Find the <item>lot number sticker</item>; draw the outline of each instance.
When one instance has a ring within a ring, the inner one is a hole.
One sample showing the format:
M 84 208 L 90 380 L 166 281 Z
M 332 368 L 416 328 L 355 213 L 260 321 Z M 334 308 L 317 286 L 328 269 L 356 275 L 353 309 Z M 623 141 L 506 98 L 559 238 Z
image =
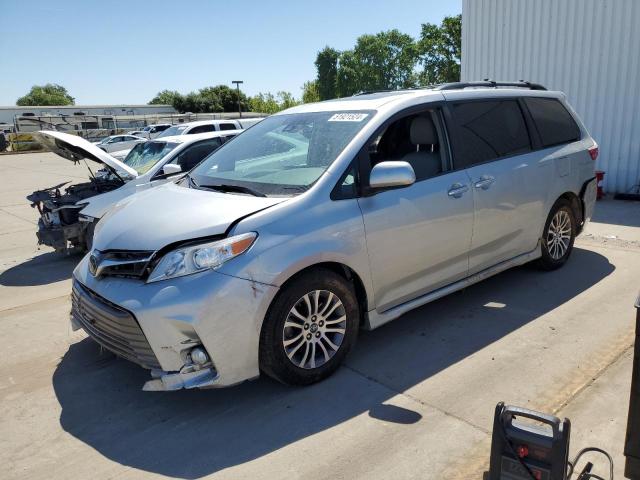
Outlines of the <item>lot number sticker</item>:
M 366 113 L 337 113 L 330 117 L 328 121 L 333 122 L 359 122 L 365 119 L 369 115 Z

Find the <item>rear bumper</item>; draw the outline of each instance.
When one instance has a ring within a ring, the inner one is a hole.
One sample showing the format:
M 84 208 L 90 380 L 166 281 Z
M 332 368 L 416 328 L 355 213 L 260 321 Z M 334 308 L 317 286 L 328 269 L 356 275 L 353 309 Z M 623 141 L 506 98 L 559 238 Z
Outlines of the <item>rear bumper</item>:
M 583 186 L 581 193 L 581 198 L 583 210 L 583 223 L 581 227 L 581 231 L 585 228 L 591 219 L 594 213 L 597 195 L 597 182 L 595 177 L 586 182 Z
M 157 362 L 157 366 L 128 357 L 116 351 L 115 353 L 148 368 L 152 368 L 152 374 L 156 380 L 146 387 L 150 390 L 171 390 L 182 388 L 230 386 L 259 375 L 258 353 L 261 326 L 268 308 L 277 291 L 277 287 L 234 277 L 214 271 L 208 271 L 179 278 L 151 283 L 133 279 L 113 277 L 95 278 L 88 271 L 88 256 L 85 256 L 74 271 L 74 280 L 120 312 L 127 312 L 137 323 L 143 336 L 136 339 L 147 343 Z M 196 371 L 189 366 L 188 353 L 193 347 L 200 344 L 205 348 L 212 361 L 211 369 Z

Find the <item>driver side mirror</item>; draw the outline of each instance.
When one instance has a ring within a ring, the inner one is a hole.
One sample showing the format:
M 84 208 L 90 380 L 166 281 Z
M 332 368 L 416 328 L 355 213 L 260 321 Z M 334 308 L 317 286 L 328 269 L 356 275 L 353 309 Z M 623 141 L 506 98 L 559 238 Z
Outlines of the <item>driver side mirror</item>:
M 408 162 L 402 161 L 384 161 L 375 165 L 370 172 L 369 184 L 371 189 L 409 186 L 415 183 L 416 179 L 415 173 L 412 167 Z
M 163 173 L 166 175 L 170 175 L 180 173 L 182 170 L 181 166 L 177 164 L 167 164 L 163 166 Z

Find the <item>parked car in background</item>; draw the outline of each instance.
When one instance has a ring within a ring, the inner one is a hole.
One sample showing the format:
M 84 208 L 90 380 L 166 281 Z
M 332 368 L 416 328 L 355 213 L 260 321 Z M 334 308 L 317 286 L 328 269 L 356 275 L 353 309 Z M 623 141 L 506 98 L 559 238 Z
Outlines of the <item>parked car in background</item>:
M 517 265 L 534 261 L 546 271 L 561 267 L 570 256 L 575 238 L 593 214 L 596 190 L 594 167 L 599 148 L 561 94 L 533 84 L 480 82 L 447 84 L 430 89 L 383 92 L 294 107 L 265 119 L 212 154 L 178 182 L 172 182 L 127 198 L 97 223 L 92 252 L 81 261 L 73 273 L 72 328 L 82 328 L 104 348 L 153 371 L 153 379 L 144 385 L 147 390 L 229 386 L 258 376 L 261 371 L 286 384 L 309 384 L 323 379 L 336 370 L 354 344 L 359 328 L 376 328 L 417 307 Z
M 159 137 L 195 134 L 208 132 L 241 129 L 246 129 L 264 119 L 262 118 L 253 118 L 234 120 L 211 120 L 197 121 L 174 125 L 162 133 Z
M 95 144 L 97 147 L 107 153 L 131 148 L 138 143 L 144 142 L 148 139 L 126 134 L 121 135 L 113 135 L 105 138 Z
M 105 169 L 94 174 L 88 183 L 72 184 L 62 192 L 61 188 L 69 182 L 32 193 L 26 198 L 39 210 L 40 216 L 37 235 L 39 243 L 47 245 L 61 251 L 71 248 L 85 249 L 90 248 L 95 224 L 117 202 L 135 193 L 174 179 L 176 174 L 188 171 L 214 150 L 236 135 L 241 131 L 215 132 L 197 135 L 156 139 L 136 144 L 123 160 L 119 160 L 79 137 L 60 132 L 42 131 L 35 135 L 45 147 L 64 158 L 77 162 L 83 159 L 93 160 L 104 165 Z
M 171 124 L 166 123 L 164 124 L 159 124 L 149 125 L 142 129 L 140 136 L 144 137 L 148 139 L 152 139 L 157 137 L 163 132 L 170 128 Z

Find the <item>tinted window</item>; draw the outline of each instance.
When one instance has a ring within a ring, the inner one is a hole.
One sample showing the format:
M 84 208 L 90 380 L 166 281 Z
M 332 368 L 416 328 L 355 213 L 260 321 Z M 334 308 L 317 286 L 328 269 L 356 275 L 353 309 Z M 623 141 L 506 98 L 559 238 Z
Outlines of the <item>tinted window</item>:
M 160 125 L 155 128 L 155 129 L 157 132 L 161 132 L 169 128 L 169 125 Z
M 539 98 L 526 98 L 525 103 L 530 112 L 541 139 L 542 145 L 546 147 L 579 140 L 581 136 L 580 130 L 573 118 L 563 105 L 557 99 Z
M 200 125 L 202 126 L 197 126 L 191 129 L 188 133 L 189 134 L 195 134 L 215 131 L 215 126 L 213 125 Z
M 234 124 L 230 123 L 222 123 L 218 126 L 220 126 L 220 130 L 235 130 L 236 128 L 236 126 Z
M 181 168 L 183 172 L 190 170 L 203 160 L 208 155 L 220 146 L 222 142 L 219 138 L 213 138 L 196 144 L 186 148 L 183 152 L 181 152 L 173 163 L 177 163 Z
M 485 101 L 453 104 L 453 114 L 457 132 L 454 144 L 455 157 L 454 161 L 456 168 L 463 168 L 476 164 L 511 155 L 525 153 L 531 151 L 530 140 L 523 115 L 516 100 L 504 100 L 502 101 Z

